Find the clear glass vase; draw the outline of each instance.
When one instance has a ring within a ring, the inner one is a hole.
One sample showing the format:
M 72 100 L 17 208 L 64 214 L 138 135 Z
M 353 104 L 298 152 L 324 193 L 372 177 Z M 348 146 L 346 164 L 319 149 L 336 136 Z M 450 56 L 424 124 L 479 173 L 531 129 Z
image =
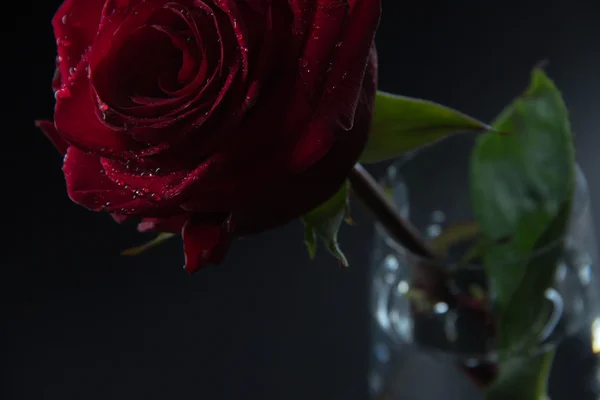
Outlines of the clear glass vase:
M 373 321 L 369 385 L 373 399 L 384 400 L 479 399 L 483 398 L 475 383 L 484 384 L 495 376 L 495 365 L 500 353 L 491 325 L 489 310 L 493 307 L 493 296 L 483 266 L 459 261 L 449 254 L 449 262 L 434 262 L 422 259 L 406 250 L 392 239 L 381 226 L 376 225 L 371 270 L 371 306 Z M 560 252 L 554 282 L 545 289 L 545 300 L 552 311 L 542 319 L 543 329 L 537 330 L 535 351 L 542 352 L 565 343 L 565 339 L 579 334 L 579 349 L 589 357 L 600 351 L 600 316 L 598 286 L 598 262 L 589 195 L 584 174 L 578 168 L 576 190 L 567 237 L 559 243 L 530 256 L 544 258 L 551 252 Z M 425 237 L 434 241 L 449 228 L 468 236 L 473 216 L 470 204 L 469 177 L 469 161 L 475 138 L 471 136 L 457 136 L 411 154 L 390 166 L 381 182 L 391 200 L 403 217 L 409 220 Z M 586 372 L 585 382 L 575 382 L 558 355 L 552 367 L 550 393 L 551 400 L 600 399 L 597 385 L 600 375 L 592 370 Z M 542 317 L 532 315 L 532 327 Z

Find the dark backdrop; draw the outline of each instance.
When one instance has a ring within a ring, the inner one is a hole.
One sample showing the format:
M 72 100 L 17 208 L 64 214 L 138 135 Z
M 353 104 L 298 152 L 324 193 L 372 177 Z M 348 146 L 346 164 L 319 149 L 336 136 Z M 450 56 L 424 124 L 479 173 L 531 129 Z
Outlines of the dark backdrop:
M 190 276 L 182 268 L 181 244 L 178 239 L 136 258 L 121 258 L 118 251 L 145 240 L 132 226 L 117 226 L 109 217 L 84 210 L 68 201 L 60 168 L 61 160 L 47 140 L 33 126 L 33 119 L 51 117 L 53 98 L 50 86 L 56 50 L 49 20 L 60 2 L 43 1 L 18 5 L 3 29 L 10 42 L 4 62 L 16 68 L 2 77 L 11 92 L 4 100 L 3 118 L 10 123 L 2 131 L 2 199 L 4 206 L 2 252 L 3 309 L 1 331 L 2 398 L 63 400 L 138 399 L 365 399 L 368 351 L 367 280 L 366 266 L 373 227 L 357 205 L 353 210 L 359 226 L 343 230 L 340 238 L 353 267 L 344 271 L 325 253 L 310 263 L 303 247 L 301 226 L 297 223 L 236 242 L 225 263 Z M 596 201 L 596 227 L 600 221 L 600 159 L 598 155 L 600 116 L 600 27 L 593 2 L 573 1 L 490 1 L 412 2 L 384 0 L 384 15 L 377 39 L 380 57 L 380 89 L 435 100 L 488 121 L 526 86 L 531 67 L 545 57 L 550 60 L 548 71 L 563 91 L 572 115 L 579 160 L 590 181 L 590 189 Z M 428 384 L 437 378 L 424 372 L 415 376 Z M 591 366 L 590 354 L 571 352 Z

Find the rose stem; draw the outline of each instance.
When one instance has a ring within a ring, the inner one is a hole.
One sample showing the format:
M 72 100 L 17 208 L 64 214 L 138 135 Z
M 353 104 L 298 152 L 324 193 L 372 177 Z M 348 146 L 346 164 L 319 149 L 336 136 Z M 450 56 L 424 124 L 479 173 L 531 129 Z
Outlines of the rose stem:
M 349 180 L 353 191 L 380 224 L 382 224 L 392 238 L 398 243 L 413 253 L 426 259 L 435 259 L 435 253 L 418 231 L 410 222 L 402 218 L 395 208 L 387 198 L 380 186 L 370 174 L 363 166 L 357 163 L 349 174 Z
M 365 168 L 357 162 L 351 171 L 349 177 L 353 193 L 357 196 L 380 224 L 384 226 L 389 235 L 398 243 L 411 252 L 426 259 L 431 260 L 437 258 L 435 252 L 412 224 L 401 216 L 386 196 L 380 186 Z M 470 369 L 459 362 L 459 367 L 479 387 L 488 385 L 495 376 L 496 365 L 492 364 L 483 364 Z M 444 280 L 444 277 L 437 276 L 431 278 Z

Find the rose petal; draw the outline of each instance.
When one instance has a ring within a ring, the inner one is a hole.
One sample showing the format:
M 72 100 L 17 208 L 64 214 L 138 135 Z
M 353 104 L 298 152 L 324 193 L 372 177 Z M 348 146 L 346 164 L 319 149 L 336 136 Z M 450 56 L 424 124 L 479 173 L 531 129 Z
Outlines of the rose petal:
M 247 25 L 248 19 L 242 13 L 235 0 L 217 0 L 216 3 L 217 7 L 224 11 L 229 18 L 237 40 L 237 44 L 240 51 L 243 64 L 242 72 L 245 78 L 248 72 L 248 55 L 250 43 L 249 41 L 248 34 L 249 30 Z
M 290 167 L 293 171 L 300 172 L 317 161 L 327 153 L 332 144 L 336 134 L 340 133 L 336 125 L 344 130 L 351 130 L 354 122 L 355 113 L 361 92 L 361 87 L 367 66 L 372 60 L 373 55 L 372 48 L 375 31 L 379 22 L 381 11 L 380 1 L 363 0 L 355 2 L 346 24 L 344 39 L 337 45 L 325 86 L 314 115 L 309 120 L 310 126 L 294 145 L 291 154 L 288 158 Z M 320 3 L 320 8 L 326 3 Z
M 108 157 L 124 156 L 128 150 L 133 150 L 136 146 L 127 136 L 108 127 L 101 122 L 96 113 L 97 108 L 86 71 L 88 64 L 85 56 L 78 66 L 77 72 L 73 75 L 71 80 L 65 88 L 65 94 L 57 99 L 55 110 L 55 125 L 57 130 L 67 142 L 82 149 L 95 152 Z
M 57 45 L 60 62 L 59 67 L 64 84 L 71 74 L 72 68 L 75 68 L 88 48 L 92 43 L 97 33 L 103 8 L 106 0 L 66 0 L 59 8 L 53 18 L 52 23 L 57 41 Z
M 47 137 L 59 152 L 61 155 L 65 155 L 69 146 L 69 145 L 60 135 L 56 129 L 52 121 L 44 120 L 35 121 L 36 126 L 42 130 L 42 131 Z
M 130 108 L 135 106 L 132 100 L 132 96 L 161 97 L 162 95 L 158 83 L 163 71 L 173 70 L 173 76 L 178 66 L 177 56 L 179 52 L 167 34 L 150 26 L 140 26 L 127 37 L 122 43 L 114 43 L 114 49 L 90 71 L 91 82 L 94 88 L 94 92 L 104 105 L 103 110 L 105 115 L 110 115 L 114 120 L 114 113 L 122 108 Z M 93 48 L 91 57 L 94 57 L 95 48 Z
M 150 177 L 145 170 L 134 164 L 106 159 L 101 160 L 102 166 L 106 172 L 107 177 L 116 184 L 120 186 L 126 186 L 137 195 L 146 197 L 156 202 L 161 202 L 169 201 L 178 196 L 189 187 L 194 184 L 201 184 L 212 176 L 214 176 L 215 170 L 219 165 L 217 156 L 216 156 L 198 165 L 188 169 L 185 165 L 178 165 L 179 168 L 171 171 L 167 170 L 154 171 Z
M 131 217 L 131 216 L 116 214 L 117 213 L 114 213 L 110 214 L 114 221 L 120 224 L 125 222 L 132 218 Z
M 231 217 L 225 217 L 221 215 L 208 216 L 196 215 L 187 221 L 183 228 L 182 235 L 184 245 L 185 261 L 185 267 L 188 272 L 193 273 L 197 271 L 208 263 L 219 264 L 224 258 L 231 243 L 233 228 Z
M 360 136 L 359 140 L 365 140 L 370 128 L 353 129 L 359 102 L 370 96 L 374 98 L 377 84 L 377 55 L 373 41 L 371 44 L 364 70 L 359 81 L 346 85 L 324 96 L 332 96 L 323 100 L 305 133 L 296 144 L 290 157 L 290 167 L 299 173 L 308 166 L 321 159 L 331 148 L 326 146 L 328 142 L 341 134 L 340 129 L 349 130 L 349 132 L 344 132 L 343 136 L 353 137 Z M 354 96 L 354 86 L 358 86 L 358 96 L 352 102 L 357 105 L 351 106 L 340 97 L 333 98 L 333 96 Z M 372 115 L 373 108 L 372 99 L 362 107 L 368 107 L 369 121 Z M 340 119 L 351 118 L 351 123 L 339 123 Z M 347 114 L 352 107 L 351 116 Z M 331 117 L 337 115 L 337 119 Z
M 127 41 L 140 27 L 144 27 L 156 11 L 170 2 L 167 0 L 149 0 L 141 2 L 139 0 L 135 5 L 131 4 L 123 10 L 109 13 L 103 18 L 102 27 L 98 33 L 93 43 L 90 61 L 91 79 L 94 83 L 98 65 L 110 58 L 110 54 L 121 45 Z M 101 100 L 111 106 L 110 98 L 106 98 L 104 91 L 99 91 L 98 93 Z
M 293 23 L 293 33 L 296 37 L 298 43 L 305 43 L 312 21 L 312 17 L 315 11 L 317 2 L 314 0 L 292 0 L 288 3 L 295 17 Z
M 260 92 L 267 75 L 273 70 L 274 63 L 282 61 L 280 57 L 274 57 L 274 50 L 278 47 L 283 47 L 281 44 L 281 38 L 277 38 L 275 33 L 277 28 L 275 29 L 272 14 L 274 10 L 270 3 L 261 15 L 262 18 L 254 24 L 263 27 L 262 36 L 262 40 L 259 51 L 257 51 L 247 78 L 248 83 L 245 97 L 240 106 L 234 105 L 229 114 L 235 115 L 237 119 L 242 118 L 245 114 L 255 103 L 258 100 Z M 285 21 L 278 20 L 279 23 L 285 23 Z M 255 47 L 260 47 L 257 43 Z M 258 7 L 255 3 L 253 6 Z
M 92 44 L 93 51 L 90 63 L 91 70 L 93 71 L 99 62 L 103 60 L 115 46 L 123 43 L 135 28 L 142 26 L 156 10 L 168 2 L 168 0 L 154 0 L 140 1 L 117 0 L 115 1 L 107 1 L 102 14 L 101 26 Z
M 344 38 L 337 48 L 325 86 L 325 92 L 319 107 L 319 114 L 329 114 L 335 117 L 342 128 L 346 130 L 351 130 L 354 120 L 354 115 L 359 98 L 362 82 L 371 52 L 376 29 L 379 23 L 381 14 L 381 0 L 355 0 L 350 3 L 351 11 L 346 26 Z
M 119 187 L 106 177 L 99 157 L 89 154 L 72 146 L 68 148 L 64 159 L 63 170 L 67 185 L 67 191 L 71 200 L 93 211 L 106 211 L 126 215 L 145 213 L 155 208 L 154 204 L 143 198 L 135 198 L 133 194 Z
M 331 62 L 332 56 L 335 52 L 336 46 L 343 38 L 345 31 L 345 25 L 348 17 L 349 7 L 348 3 L 344 1 L 339 1 L 333 2 L 329 0 L 316 1 L 316 8 L 312 17 L 312 22 L 306 36 L 306 41 L 304 47 L 303 54 L 299 61 L 300 67 L 299 72 L 306 85 L 306 89 L 313 100 L 316 101 L 323 89 L 323 81 L 332 67 Z
M 298 130 L 298 126 L 291 132 L 285 131 L 288 119 L 303 111 L 300 107 L 292 108 L 292 105 L 298 105 L 296 98 L 290 95 L 296 76 L 292 71 L 284 75 L 271 75 L 261 94 L 261 99 L 243 121 L 243 131 L 227 142 L 220 142 L 215 151 L 218 156 L 211 167 L 213 172 L 206 173 L 203 179 L 195 182 L 187 188 L 186 201 L 182 206 L 185 210 L 196 211 L 214 211 L 216 206 L 223 210 L 232 210 L 255 192 L 261 190 L 263 186 L 285 179 L 289 176 L 286 159 Z M 278 83 L 271 82 L 271 78 Z M 294 113 L 289 112 L 293 109 Z
M 339 135 L 337 139 L 324 157 L 300 174 L 269 190 L 260 191 L 260 196 L 256 196 L 254 200 L 246 202 L 243 209 L 236 216 L 236 234 L 245 235 L 276 227 L 309 211 L 332 196 L 347 178 L 348 174 L 363 150 L 368 134 L 371 121 L 377 77 L 376 60 L 376 53 L 373 45 L 368 68 L 364 80 L 352 130 L 343 135 Z

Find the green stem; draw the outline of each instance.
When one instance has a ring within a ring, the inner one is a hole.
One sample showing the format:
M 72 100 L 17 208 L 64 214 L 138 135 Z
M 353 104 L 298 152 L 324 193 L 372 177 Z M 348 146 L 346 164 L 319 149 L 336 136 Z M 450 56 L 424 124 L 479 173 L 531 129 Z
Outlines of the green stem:
M 500 364 L 501 373 L 496 383 L 486 390 L 485 400 L 548 400 L 547 389 L 551 367 L 554 356 L 554 350 L 551 350 L 540 354 L 532 358 L 522 359 L 514 359 Z

